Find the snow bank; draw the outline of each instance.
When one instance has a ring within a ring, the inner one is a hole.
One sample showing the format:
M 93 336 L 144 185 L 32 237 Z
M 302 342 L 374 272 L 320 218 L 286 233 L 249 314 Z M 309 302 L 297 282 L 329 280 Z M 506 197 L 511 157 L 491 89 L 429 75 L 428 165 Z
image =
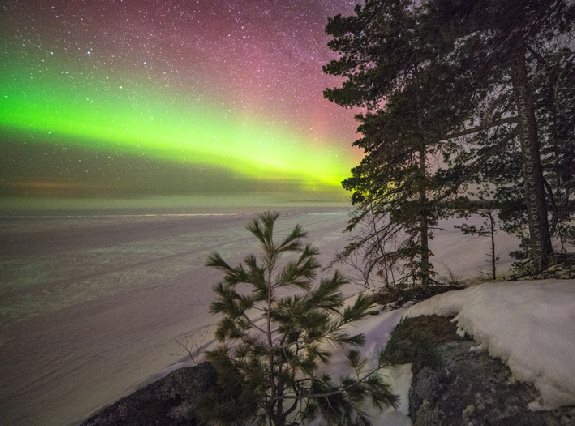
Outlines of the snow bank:
M 541 400 L 532 402 L 531 409 L 546 408 L 550 409 L 563 405 L 575 405 L 575 280 L 547 280 L 534 281 L 482 284 L 462 290 L 445 293 L 410 307 L 404 314 L 405 317 L 436 314 L 442 316 L 455 315 L 459 329 L 473 336 L 490 355 L 501 359 L 508 365 L 516 379 L 533 383 L 541 395 Z

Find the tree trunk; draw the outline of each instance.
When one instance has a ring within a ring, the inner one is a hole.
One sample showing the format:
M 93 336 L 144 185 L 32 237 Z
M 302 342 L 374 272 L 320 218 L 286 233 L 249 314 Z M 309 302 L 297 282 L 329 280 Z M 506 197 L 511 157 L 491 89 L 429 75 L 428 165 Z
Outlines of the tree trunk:
M 429 227 L 427 209 L 426 186 L 426 150 L 424 144 L 419 151 L 419 163 L 421 178 L 420 176 L 421 181 L 419 187 L 419 204 L 420 240 L 421 263 L 420 272 L 421 285 L 425 287 L 429 284 L 430 278 L 429 239 Z
M 268 347 L 269 367 L 268 385 L 270 390 L 271 399 L 266 405 L 266 412 L 269 418 L 273 419 L 273 423 L 276 424 L 275 417 L 275 409 L 274 411 L 276 393 L 275 378 L 275 374 L 274 370 L 275 366 L 273 348 L 273 343 L 271 325 L 271 307 L 273 298 L 272 294 L 273 290 L 272 279 L 272 273 L 273 265 L 270 264 L 267 275 L 268 297 L 267 302 L 266 321 L 267 325 L 266 334 Z
M 490 229 L 491 247 L 491 267 L 492 279 L 495 280 L 496 278 L 496 262 L 495 241 L 494 237 L 495 235 L 495 220 L 491 211 L 488 211 L 488 216 Z
M 522 152 L 524 185 L 528 219 L 533 266 L 537 273 L 549 266 L 550 258 L 553 251 L 549 231 L 548 215 L 541 162 L 540 145 L 537 133 L 537 127 L 531 90 L 529 83 L 525 58 L 525 47 L 520 45 L 517 49 L 515 56 L 512 62 L 512 81 L 518 115 L 519 137 Z

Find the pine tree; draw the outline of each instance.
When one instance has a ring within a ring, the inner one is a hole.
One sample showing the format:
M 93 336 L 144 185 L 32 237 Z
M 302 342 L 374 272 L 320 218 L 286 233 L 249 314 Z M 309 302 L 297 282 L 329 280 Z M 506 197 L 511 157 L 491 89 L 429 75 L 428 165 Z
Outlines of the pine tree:
M 550 234 L 560 240 L 563 250 L 567 242 L 575 242 L 575 226 L 572 219 L 575 215 L 575 53 L 565 46 L 559 49 L 554 46 L 541 51 L 532 50 L 532 55 L 536 64 L 534 71 L 534 80 L 536 103 L 536 113 L 542 140 L 542 162 L 544 174 L 546 193 L 549 201 L 550 219 Z
M 468 184 L 490 182 L 494 188 L 491 200 L 499 201 L 504 228 L 525 236 L 531 270 L 539 271 L 547 267 L 552 259 L 551 237 L 573 238 L 569 224 L 573 214 L 573 143 L 571 139 L 573 122 L 573 64 L 568 44 L 575 20 L 575 5 L 564 0 L 483 0 L 472 2 L 457 0 L 368 0 L 350 17 L 337 16 L 329 21 L 327 32 L 333 37 L 329 44 L 340 56 L 323 68 L 328 73 L 346 78 L 342 86 L 324 91 L 327 98 L 343 106 L 364 108 L 358 117 L 364 137 L 356 142 L 367 154 L 343 186 L 354 192 L 352 199 L 357 208 L 356 218 L 349 224 L 352 229 L 370 212 L 390 219 L 367 244 L 385 240 L 399 230 L 407 234 L 410 250 L 398 250 L 398 258 L 408 259 L 416 268 L 422 284 L 428 280 L 429 240 L 434 223 L 443 214 L 451 196 L 464 190 Z M 355 241 L 348 251 L 362 246 L 362 241 Z M 436 160 L 442 154 L 444 163 Z
M 566 243 L 573 241 L 575 235 L 572 220 L 575 213 L 575 111 L 575 55 L 568 49 L 549 46 L 542 48 L 538 45 L 537 50 L 531 49 L 529 63 L 532 74 L 533 95 L 536 107 L 537 126 L 541 142 L 541 160 L 543 171 L 543 180 L 549 213 L 549 232 L 551 237 L 561 241 L 563 251 Z M 481 162 L 483 166 L 476 168 L 476 181 L 489 182 L 496 186 L 491 198 L 499 208 L 504 230 L 517 235 L 522 242 L 522 250 L 513 253 L 521 270 L 533 269 L 530 263 L 531 244 L 529 234 L 524 231 L 529 229 L 522 170 L 523 159 L 517 137 L 517 128 L 511 121 L 503 126 L 493 127 L 482 135 L 476 134 L 474 138 L 467 138 L 466 142 L 475 145 L 477 157 L 466 163 L 468 167 Z M 499 99 L 507 99 L 500 103 L 500 115 L 505 114 L 511 117 L 514 111 L 511 89 L 500 90 Z
M 401 236 L 398 246 L 392 249 L 394 261 L 409 267 L 411 282 L 425 286 L 431 284 L 434 275 L 431 257 L 430 243 L 437 220 L 447 214 L 446 201 L 457 192 L 458 186 L 438 172 L 439 157 L 445 148 L 444 137 L 447 132 L 469 115 L 470 97 L 476 96 L 476 92 L 469 90 L 465 70 L 476 59 L 471 48 L 461 62 L 445 61 L 445 57 L 452 51 L 452 39 L 443 33 L 444 29 L 428 23 L 413 2 L 402 0 L 378 1 L 368 0 L 363 7 L 357 5 L 354 16 L 346 17 L 337 16 L 329 20 L 326 32 L 333 37 L 328 46 L 339 54 L 339 58 L 324 66 L 324 72 L 346 78 L 341 87 L 328 89 L 323 93 L 329 100 L 346 107 L 360 107 L 365 112 L 356 116 L 360 123 L 358 130 L 364 136 L 353 144 L 366 151 L 360 165 L 352 170 L 352 176 L 343 182 L 344 188 L 353 192 L 352 201 L 356 208 L 356 214 L 350 223 L 349 230 L 355 228 L 364 218 L 379 217 L 378 225 L 371 235 L 357 239 L 343 253 L 344 257 L 366 246 L 375 246 Z M 374 252 L 389 253 L 388 247 Z M 372 256 L 366 261 L 371 265 L 374 261 Z
M 458 202 L 462 204 L 459 209 L 461 217 L 469 218 L 472 212 L 478 214 L 483 220 L 479 227 L 465 223 L 459 226 L 454 227 L 460 229 L 463 234 L 472 235 L 476 235 L 480 237 L 490 237 L 490 247 L 489 252 L 485 255 L 488 259 L 490 270 L 488 275 L 492 280 L 497 280 L 497 263 L 499 259 L 496 252 L 495 236 L 499 229 L 498 224 L 498 215 L 495 203 L 491 202 L 470 202 L 469 199 L 463 199 Z M 489 191 L 483 187 L 481 192 Z
M 502 138 L 494 146 L 518 142 L 519 163 L 521 167 L 522 201 L 525 207 L 529 233 L 530 254 L 532 269 L 539 271 L 547 267 L 552 258 L 551 233 L 548 218 L 549 192 L 545 190 L 546 184 L 542 152 L 545 139 L 544 131 L 537 113 L 537 83 L 533 63 L 538 50 L 546 50 L 560 46 L 563 37 L 572 31 L 575 6 L 565 1 L 545 0 L 484 0 L 471 3 L 457 0 L 432 0 L 424 2 L 425 12 L 435 24 L 450 28 L 455 48 L 451 57 L 457 61 L 461 56 L 457 53 L 471 43 L 480 54 L 481 60 L 467 70 L 473 89 L 489 95 L 477 97 L 486 103 L 476 105 L 487 114 L 480 118 L 479 126 L 471 126 L 474 130 L 491 141 L 497 141 L 497 134 Z M 512 124 L 509 128 L 505 126 L 502 133 L 499 128 L 500 124 Z M 482 155 L 477 158 L 485 162 L 486 157 Z M 482 150 L 486 155 L 489 150 Z
M 210 420 L 228 424 L 257 421 L 263 424 L 267 421 L 274 425 L 283 425 L 308 420 L 320 414 L 328 421 L 336 421 L 340 424 L 369 424 L 367 415 L 358 407 L 367 398 L 378 408 L 396 404 L 396 398 L 378 374 L 378 369 L 366 371 L 366 363 L 357 350 L 350 350 L 347 357 L 354 372 L 337 384 L 326 374 L 320 374 L 319 367 L 329 361 L 328 343 L 340 347 L 363 345 L 363 334 L 347 334 L 345 327 L 355 321 L 373 313 L 371 297 L 360 294 L 352 305 L 345 307 L 340 288 L 348 281 L 338 272 L 312 286 L 320 265 L 316 259 L 318 252 L 312 245 L 302 243 L 306 233 L 298 225 L 281 241 L 274 240 L 274 226 L 279 214 L 266 212 L 249 224 L 248 229 L 259 242 L 261 254 L 247 256 L 238 266 L 232 267 L 217 253 L 210 255 L 207 265 L 216 268 L 224 274 L 223 279 L 214 288 L 218 299 L 210 306 L 211 313 L 223 315 L 217 326 L 216 337 L 227 344 L 207 353 L 209 359 L 219 371 L 219 392 L 204 398 L 202 413 Z

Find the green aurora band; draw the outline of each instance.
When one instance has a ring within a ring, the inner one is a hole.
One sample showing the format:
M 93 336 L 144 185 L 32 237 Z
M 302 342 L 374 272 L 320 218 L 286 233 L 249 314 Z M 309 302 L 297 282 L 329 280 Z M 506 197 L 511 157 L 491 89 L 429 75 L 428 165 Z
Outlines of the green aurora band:
M 237 118 L 223 108 L 186 99 L 181 93 L 176 95 L 151 83 L 139 84 L 78 72 L 51 71 L 31 74 L 22 63 L 18 66 L 4 64 L 0 70 L 0 133 L 34 134 L 36 139 L 45 142 L 66 145 L 73 143 L 85 149 L 140 155 L 163 161 L 209 165 L 227 169 L 251 179 L 262 180 L 287 179 L 299 181 L 303 187 L 324 186 L 337 187 L 352 167 L 352 159 L 340 149 L 323 144 L 317 145 L 307 138 L 291 130 L 272 126 L 259 119 Z

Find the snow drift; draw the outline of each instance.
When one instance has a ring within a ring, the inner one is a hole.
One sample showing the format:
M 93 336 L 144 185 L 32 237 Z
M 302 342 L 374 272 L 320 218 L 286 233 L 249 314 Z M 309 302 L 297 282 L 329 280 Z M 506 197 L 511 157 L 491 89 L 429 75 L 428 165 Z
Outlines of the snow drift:
M 517 380 L 533 383 L 541 395 L 541 400 L 533 402 L 530 407 L 551 409 L 563 405 L 575 405 L 575 280 L 547 280 L 481 284 L 466 289 L 441 294 L 411 307 L 404 313 L 404 317 L 436 314 L 442 316 L 455 315 L 460 331 L 471 334 L 490 355 L 501 359 L 506 363 Z

